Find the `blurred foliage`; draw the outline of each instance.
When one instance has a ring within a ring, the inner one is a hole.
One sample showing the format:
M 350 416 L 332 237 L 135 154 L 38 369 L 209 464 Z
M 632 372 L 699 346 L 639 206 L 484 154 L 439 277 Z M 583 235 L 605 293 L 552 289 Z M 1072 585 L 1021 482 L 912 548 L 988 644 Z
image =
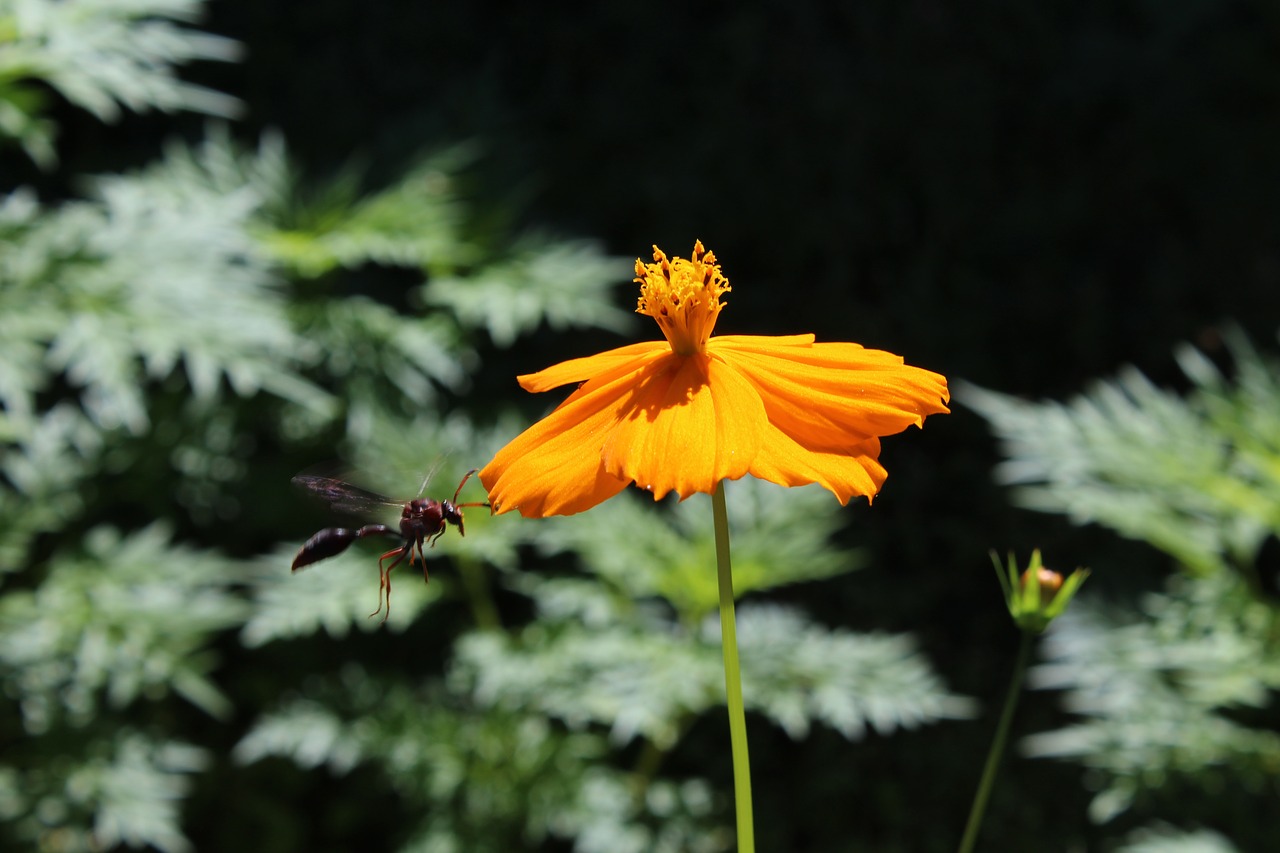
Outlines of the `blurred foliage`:
M 505 626 L 496 622 L 496 604 L 471 552 L 460 546 L 457 553 L 476 627 L 461 634 L 441 678 L 392 688 L 369 684 L 370 675 L 359 667 L 268 714 L 236 749 L 241 761 L 277 755 L 344 773 L 363 761 L 380 762 L 417 783 L 395 786 L 424 818 L 409 849 L 503 850 L 535 844 L 551 836 L 574 840 L 574 850 L 722 850 L 729 842 L 721 823 L 727 803 L 712 795 L 708 779 L 665 779 L 655 774 L 697 720 L 722 710 L 723 678 L 717 621 L 704 610 L 621 581 L 643 576 L 664 564 L 636 538 L 631 522 L 644 515 L 653 530 L 664 526 L 650 499 L 626 495 L 593 511 L 594 526 L 575 518 L 534 522 L 500 519 L 485 524 L 481 534 L 488 543 L 507 535 L 567 554 L 577 552 L 582 570 L 546 576 L 504 570 L 492 581 L 528 597 L 535 608 L 534 620 Z M 748 705 L 799 738 L 818 723 L 857 739 L 869 724 L 881 732 L 971 714 L 970 703 L 948 692 L 905 636 L 858 636 L 813 624 L 796 612 L 756 606 L 741 611 L 740 636 Z M 768 484 L 741 482 L 730 491 L 746 506 L 769 506 L 775 522 L 808 533 L 814 500 L 774 503 L 758 494 L 779 491 Z M 368 580 L 346 591 L 324 624 L 331 632 L 368 624 Z M 612 532 L 612 559 L 597 566 L 591 547 L 573 547 L 576 532 L 589 527 Z M 389 626 L 397 630 L 440 599 L 398 593 Z M 263 643 L 275 629 L 271 610 L 246 625 L 246 643 Z M 713 546 L 711 529 L 703 524 L 703 533 L 688 545 L 694 555 Z M 752 548 L 749 539 L 738 551 L 745 565 L 770 553 Z M 618 752 L 640 748 L 635 767 L 618 768 Z M 278 571 L 262 578 L 269 591 L 289 583 Z M 425 754 L 408 768 L 400 763 L 418 750 Z M 783 562 L 778 583 L 793 582 Z M 836 505 L 826 496 L 826 524 Z M 308 628 L 295 626 L 283 632 L 296 636 Z M 317 585 L 303 600 L 323 595 Z
M 185 82 L 177 76 L 177 66 L 196 60 L 232 61 L 240 54 L 236 42 L 176 24 L 199 18 L 202 0 L 0 0 L 0 140 L 16 142 L 43 168 L 56 166 L 56 123 L 44 114 L 52 108 L 43 83 L 104 121 L 117 121 L 125 110 L 195 110 L 228 118 L 239 111 L 239 101 L 219 92 Z
M 1198 816 L 1172 804 L 1187 787 L 1210 795 L 1230 788 L 1232 795 L 1264 802 L 1274 797 L 1280 772 L 1280 736 L 1273 723 L 1280 680 L 1280 615 L 1275 598 L 1273 568 L 1262 561 L 1262 547 L 1280 534 L 1280 362 L 1260 354 L 1238 333 L 1230 333 L 1229 364 L 1223 368 L 1189 345 L 1177 351 L 1189 388 L 1183 395 L 1162 389 L 1132 368 L 1067 403 L 1032 403 L 970 386 L 956 397 L 989 420 L 1008 458 L 996 471 L 1024 506 L 1102 525 L 1166 552 L 1182 568 L 1159 594 L 1148 594 L 1138 609 L 1085 596 L 1046 635 L 1043 664 L 1032 672 L 1033 685 L 1065 691 L 1064 706 L 1084 721 L 1027 738 L 1026 753 L 1074 760 L 1088 768 L 1096 793 L 1089 812 L 1095 821 L 1108 821 L 1133 808 L 1184 819 Z M 1230 835 L 1248 839 L 1260 828 L 1238 823 Z M 1220 849 L 1188 840 L 1185 845 L 1157 849 Z
M 629 329 L 629 298 L 614 295 L 631 266 L 589 242 L 519 228 L 468 195 L 475 154 L 451 139 L 389 176 L 355 169 L 305 181 L 278 133 L 245 147 L 216 125 L 194 140 L 171 142 L 149 166 L 77 180 L 78 192 L 50 199 L 30 187 L 8 186 L 0 205 L 0 683 L 0 846 L 54 850 L 347 847 L 480 851 L 567 845 L 582 851 L 721 851 L 732 844 L 721 780 L 682 759 L 690 731 L 704 718 L 719 721 L 722 690 L 709 509 L 701 497 L 676 507 L 626 495 L 585 517 L 539 524 L 470 510 L 467 538 L 449 535 L 433 553 L 431 584 L 397 573 L 389 622 L 374 621 L 373 553 L 364 546 L 291 577 L 289 554 L 325 517 L 285 490 L 290 474 L 333 455 L 389 495 L 446 494 L 466 469 L 482 463 L 523 421 L 514 408 L 468 400 L 486 353 L 542 328 Z M 235 45 L 187 26 L 201 5 L 179 0 L 12 2 L 0 5 L 0 133 L 46 167 L 55 166 L 57 117 L 80 107 L 107 121 L 146 107 L 230 115 L 235 100 L 176 78 L 176 66 L 197 59 L 233 59 Z M 751 709 L 795 739 L 822 725 L 849 739 L 972 714 L 972 703 L 947 689 L 909 636 L 831 629 L 792 605 L 752 603 L 740 611 L 745 676 Z M 833 543 L 841 509 L 829 495 L 740 482 L 730 492 L 743 593 L 827 580 L 859 565 L 859 555 Z M 336 783 L 326 799 L 308 787 L 319 770 L 375 781 L 362 790 Z M 46 109 L 49 91 L 67 99 L 63 109 Z M 216 811 L 218 828 L 190 829 Z M 462 500 L 482 499 L 474 480 Z
M 1235 853 L 1238 849 L 1227 841 L 1223 836 L 1213 831 L 1203 830 L 1184 832 L 1168 826 L 1155 826 L 1134 831 L 1121 847 L 1117 848 L 1118 853 Z
M 1265 539 L 1280 533 L 1280 366 L 1259 356 L 1238 332 L 1228 336 L 1237 374 L 1233 382 L 1201 352 L 1187 345 L 1178 350 L 1178 360 L 1193 388 L 1188 398 L 1160 388 L 1132 367 L 1114 381 L 1101 383 L 1068 404 L 1031 404 L 970 388 L 964 400 L 991 421 L 1010 458 L 996 470 L 999 480 L 1019 487 L 1016 498 L 1024 507 L 1067 514 L 1076 523 L 1095 522 L 1156 546 L 1196 573 L 1205 574 L 1234 567 L 1250 570 Z
M 1255 337 L 1275 328 L 1280 119 L 1275 9 L 1258 2 L 989 5 L 760 3 L 704 11 L 681 4 L 611 4 L 592 10 L 513 4 L 201 3 L 191 0 L 0 0 L 0 744 L 0 847 L 50 849 L 722 850 L 729 846 L 726 748 L 716 701 L 714 586 L 703 499 L 670 506 L 622 495 L 585 517 L 536 523 L 470 511 L 466 539 L 449 534 L 432 553 L 432 583 L 397 572 L 389 622 L 375 621 L 374 550 L 363 545 L 292 577 L 286 567 L 299 542 L 332 519 L 288 489 L 291 475 L 331 457 L 384 493 L 445 495 L 551 399 L 518 399 L 514 375 L 615 343 L 631 326 L 630 258 L 700 237 L 725 258 L 736 287 L 722 332 L 812 332 L 901 351 L 912 361 L 994 387 L 1054 395 L 1129 359 L 1142 366 L 1068 404 L 1028 404 L 974 390 L 969 398 L 1011 443 L 1006 475 L 1027 504 L 1091 526 L 1026 525 L 984 481 L 989 459 L 962 414 L 885 446 L 891 478 L 873 513 L 838 510 L 824 493 L 730 484 L 759 828 L 775 849 L 950 850 L 982 755 L 982 735 L 950 725 L 847 745 L 845 739 L 973 713 L 925 662 L 939 659 L 965 692 L 993 692 L 1008 652 L 1005 616 L 986 581 L 985 550 L 1079 544 L 1092 589 L 1047 639 L 1037 684 L 1066 692 L 1068 724 L 1043 693 L 1029 698 L 1030 750 L 1063 762 L 1017 762 L 985 832 L 994 848 L 1181 850 L 1274 849 L 1275 831 L 1257 805 L 1275 790 L 1274 613 L 1277 369 L 1236 337 L 1228 370 L 1207 324 L 1232 315 Z M 1151 550 L 1187 570 L 1136 604 L 1115 594 L 1147 584 Z M 1180 352 L 1182 395 L 1163 390 L 1170 340 L 1204 347 Z

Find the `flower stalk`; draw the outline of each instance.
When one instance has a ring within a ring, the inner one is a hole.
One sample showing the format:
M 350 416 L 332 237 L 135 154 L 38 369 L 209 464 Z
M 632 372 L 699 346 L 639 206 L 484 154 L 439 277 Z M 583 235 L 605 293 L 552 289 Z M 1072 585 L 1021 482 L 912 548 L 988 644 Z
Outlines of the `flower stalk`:
M 727 513 L 723 480 L 712 493 L 723 658 L 725 672 L 727 705 L 729 717 L 734 783 L 737 836 L 739 853 L 754 853 L 754 841 L 752 801 L 745 714 L 736 636 L 735 615 Z
M 1078 569 L 1065 578 L 1059 573 L 1044 566 L 1039 549 L 1032 554 L 1028 568 L 1020 573 L 1013 555 L 1009 555 L 1007 565 L 1002 566 L 995 552 L 991 555 L 1009 612 L 1020 633 L 1020 642 L 1012 676 L 1002 711 L 959 848 L 959 853 L 970 853 L 974 848 L 985 810 L 1005 747 L 1029 662 L 1033 639 L 1043 633 L 1055 618 L 1061 615 L 1089 574 L 1087 570 Z
M 959 853 L 971 853 L 975 845 L 986 807 L 1005 748 L 1030 657 L 1033 632 L 1020 630 L 1020 644 L 1011 679 L 1000 718 L 973 803 L 959 848 Z

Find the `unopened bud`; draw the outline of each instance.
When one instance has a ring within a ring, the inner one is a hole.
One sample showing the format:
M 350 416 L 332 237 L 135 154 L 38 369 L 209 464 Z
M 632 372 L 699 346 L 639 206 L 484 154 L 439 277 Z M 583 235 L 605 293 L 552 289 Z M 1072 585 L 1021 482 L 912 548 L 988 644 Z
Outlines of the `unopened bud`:
M 1052 602 L 1063 585 L 1064 579 L 1060 573 L 1042 566 L 1035 572 L 1039 590 L 1040 603 L 1044 608 Z M 1030 583 L 1031 568 L 1023 572 L 1021 579 L 1024 594 L 1025 594 Z
M 993 551 L 992 556 L 1005 596 L 1007 607 L 1016 624 L 1023 630 L 1041 634 L 1052 620 L 1063 612 L 1088 574 L 1088 570 L 1078 569 L 1066 577 L 1042 565 L 1040 551 L 1033 551 L 1029 566 L 1020 573 L 1013 556 L 1009 555 L 1007 565 L 1003 567 Z

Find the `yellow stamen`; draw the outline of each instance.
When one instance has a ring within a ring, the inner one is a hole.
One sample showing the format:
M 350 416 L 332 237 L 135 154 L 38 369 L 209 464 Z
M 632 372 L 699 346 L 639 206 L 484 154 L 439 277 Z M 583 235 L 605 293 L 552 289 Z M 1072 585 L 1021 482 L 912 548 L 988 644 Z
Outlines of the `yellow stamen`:
M 654 264 L 643 264 L 637 259 L 635 281 L 641 285 L 637 312 L 654 317 L 675 354 L 688 355 L 703 353 L 722 306 L 720 295 L 731 290 L 726 278 L 722 275 L 714 253 L 706 250 L 700 241 L 696 241 L 691 259 L 677 258 L 670 260 L 658 247 L 654 245 Z

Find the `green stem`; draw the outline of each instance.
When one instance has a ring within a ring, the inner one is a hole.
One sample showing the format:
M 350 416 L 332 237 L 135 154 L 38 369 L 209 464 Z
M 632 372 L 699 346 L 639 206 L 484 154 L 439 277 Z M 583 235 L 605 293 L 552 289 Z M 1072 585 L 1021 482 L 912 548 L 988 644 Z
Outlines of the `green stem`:
M 1020 644 L 1011 680 L 1001 715 L 959 849 L 960 853 L 971 853 L 974 847 L 999 764 L 1007 741 L 1015 709 L 1017 705 L 1028 664 L 1032 642 L 1032 632 L 1022 631 Z
M 650 786 L 666 756 L 666 751 L 657 746 L 652 740 L 646 739 L 643 744 L 631 776 L 633 807 L 637 809 L 641 808 Z
M 491 594 L 484 570 L 477 561 L 458 556 L 455 561 L 466 592 L 466 596 L 476 625 L 479 629 L 487 631 L 502 629 L 502 620 Z
M 718 573 L 719 599 L 726 686 L 726 695 L 729 718 L 733 766 L 738 847 L 739 853 L 754 853 L 754 840 L 748 747 L 736 634 L 728 524 L 723 482 L 719 482 L 712 497 Z

